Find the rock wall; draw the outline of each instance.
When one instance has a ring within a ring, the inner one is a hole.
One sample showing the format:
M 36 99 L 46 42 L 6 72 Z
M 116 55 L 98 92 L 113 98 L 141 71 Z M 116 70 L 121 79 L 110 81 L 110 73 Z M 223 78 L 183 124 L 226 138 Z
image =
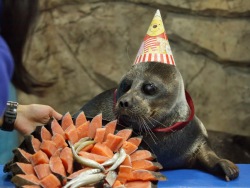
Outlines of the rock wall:
M 38 20 L 35 31 L 28 42 L 25 61 L 28 69 L 38 80 L 54 82 L 53 86 L 46 89 L 46 95 L 42 97 L 27 95 L 18 91 L 19 103 L 38 103 L 49 104 L 62 113 L 69 112 L 74 113 L 87 101 L 104 90 L 117 86 L 122 75 L 130 68 L 144 36 L 156 10 L 160 8 L 177 66 L 182 74 L 187 88 L 193 98 L 196 109 L 196 113 L 208 129 L 217 130 L 246 135 L 250 135 L 250 47 L 250 0 L 194 0 L 190 1 L 182 0 L 129 0 L 125 1 L 71 0 L 43 0 L 41 4 L 41 14 Z

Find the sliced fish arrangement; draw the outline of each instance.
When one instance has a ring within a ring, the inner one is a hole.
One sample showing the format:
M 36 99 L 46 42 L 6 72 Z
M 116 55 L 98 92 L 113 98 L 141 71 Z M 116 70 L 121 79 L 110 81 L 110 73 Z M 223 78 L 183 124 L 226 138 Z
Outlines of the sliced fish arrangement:
M 35 187 L 52 188 L 56 187 L 73 188 L 80 187 L 131 188 L 139 187 L 148 188 L 157 187 L 157 182 L 166 180 L 165 176 L 158 171 L 163 167 L 156 161 L 156 157 L 150 151 L 150 149 L 143 147 L 143 142 L 142 137 L 133 135 L 132 129 L 125 128 L 121 129 L 117 129 L 117 121 L 112 121 L 103 126 L 102 114 L 95 116 L 92 120 L 88 120 L 82 111 L 74 121 L 70 113 L 66 113 L 60 122 L 54 119 L 48 124 L 44 126 L 39 126 L 32 134 L 25 137 L 23 141 L 17 149 L 13 150 L 14 156 L 12 160 L 5 165 L 4 171 L 12 173 L 12 177 L 11 181 L 18 187 Z

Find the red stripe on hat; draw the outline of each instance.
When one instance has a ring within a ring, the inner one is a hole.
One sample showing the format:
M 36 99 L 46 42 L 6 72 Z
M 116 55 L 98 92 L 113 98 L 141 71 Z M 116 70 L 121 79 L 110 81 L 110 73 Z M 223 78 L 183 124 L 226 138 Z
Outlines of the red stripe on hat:
M 148 54 L 148 60 L 149 62 L 152 61 L 152 54 Z
M 144 58 L 142 58 L 142 62 L 145 62 L 146 60 L 146 55 L 144 53 L 142 57 Z
M 139 58 L 138 63 L 140 63 L 142 58 L 142 55 L 140 55 Z
M 172 61 L 172 65 L 175 65 L 175 62 L 172 54 L 170 57 Z
M 140 63 L 140 57 L 142 56 L 138 56 L 137 64 L 138 63 Z
M 158 54 L 154 54 L 154 55 L 155 60 L 153 61 L 158 61 Z
M 140 60 L 140 56 L 138 56 L 137 63 L 141 62 L 138 60 Z
M 172 66 L 173 62 L 170 54 L 169 56 L 170 63 Z
M 137 56 L 134 62 L 134 64 L 137 64 L 138 62 L 138 56 Z
M 145 62 L 148 62 L 148 54 L 145 54 Z
M 169 64 L 170 64 L 169 58 L 167 54 L 166 56 L 166 61 L 167 59 L 166 63 Z

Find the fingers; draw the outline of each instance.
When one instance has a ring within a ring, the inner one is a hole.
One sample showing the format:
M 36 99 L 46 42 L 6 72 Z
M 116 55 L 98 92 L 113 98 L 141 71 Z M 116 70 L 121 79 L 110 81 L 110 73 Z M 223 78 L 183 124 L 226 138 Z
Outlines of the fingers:
M 54 110 L 52 112 L 52 117 L 53 117 L 58 120 L 62 119 L 62 114 L 59 113 Z

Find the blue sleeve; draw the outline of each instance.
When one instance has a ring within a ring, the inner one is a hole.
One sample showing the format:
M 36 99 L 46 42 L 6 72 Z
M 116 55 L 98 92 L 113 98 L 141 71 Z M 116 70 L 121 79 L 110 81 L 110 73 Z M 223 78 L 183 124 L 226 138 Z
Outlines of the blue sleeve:
M 8 99 L 9 92 L 8 90 L 11 79 L 14 69 L 14 64 L 12 56 L 7 44 L 6 43 L 2 37 L 0 35 L 0 117 L 2 117 L 5 109 L 6 107 L 6 103 Z

